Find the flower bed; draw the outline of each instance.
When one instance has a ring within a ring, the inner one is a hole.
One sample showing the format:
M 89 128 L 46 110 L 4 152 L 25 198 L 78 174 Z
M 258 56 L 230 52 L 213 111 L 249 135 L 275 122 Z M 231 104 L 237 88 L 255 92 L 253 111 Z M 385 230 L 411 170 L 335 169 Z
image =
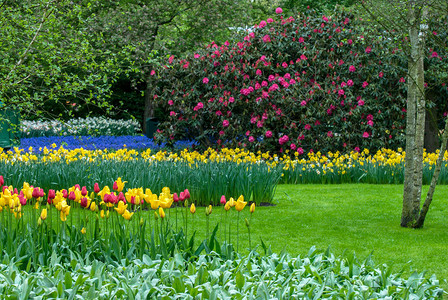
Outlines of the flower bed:
M 141 133 L 140 124 L 135 120 L 118 120 L 101 117 L 88 117 L 84 118 L 72 119 L 66 122 L 64 122 L 57 120 L 45 121 L 39 120 L 35 121 L 25 120 L 21 121 L 21 131 L 25 137 L 33 137 L 67 135 L 77 136 L 90 135 L 96 136 L 105 135 L 113 135 L 117 136 L 126 135 L 135 135 Z

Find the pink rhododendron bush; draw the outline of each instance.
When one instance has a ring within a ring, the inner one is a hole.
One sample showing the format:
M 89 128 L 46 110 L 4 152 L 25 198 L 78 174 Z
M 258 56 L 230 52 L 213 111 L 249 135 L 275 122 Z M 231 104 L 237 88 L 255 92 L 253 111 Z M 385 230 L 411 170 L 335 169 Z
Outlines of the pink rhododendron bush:
M 204 147 L 219 147 L 223 145 L 266 151 L 283 152 L 287 150 L 306 153 L 312 149 L 321 151 L 393 148 L 403 146 L 406 108 L 406 56 L 398 49 L 391 48 L 390 43 L 377 32 L 369 32 L 350 12 L 340 11 L 331 16 L 318 15 L 311 11 L 294 17 L 285 17 L 277 8 L 277 15 L 257 24 L 235 43 L 226 42 L 222 45 L 212 44 L 190 56 L 183 58 L 170 57 L 165 66 L 151 76 L 154 88 L 152 95 L 156 106 L 167 112 L 167 119 L 160 124 L 155 140 L 165 142 L 195 138 Z M 428 60 L 439 61 L 442 56 L 432 57 L 433 49 L 428 55 Z

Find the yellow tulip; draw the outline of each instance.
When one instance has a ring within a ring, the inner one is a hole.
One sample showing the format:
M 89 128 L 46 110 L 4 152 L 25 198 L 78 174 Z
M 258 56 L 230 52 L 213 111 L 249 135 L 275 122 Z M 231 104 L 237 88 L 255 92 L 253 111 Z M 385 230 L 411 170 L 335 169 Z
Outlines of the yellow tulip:
M 193 215 L 196 211 L 196 208 L 194 203 L 192 203 L 190 207 L 190 211 Z
M 67 216 L 61 209 L 60 214 L 60 218 L 62 222 L 65 222 L 67 220 Z
M 42 220 L 46 220 L 47 216 L 47 209 L 45 208 L 43 209 L 42 210 L 40 217 Z
M 86 234 L 86 229 L 84 226 L 81 230 L 82 235 L 83 234 Z
M 250 207 L 250 213 L 254 213 L 255 209 L 255 203 L 252 203 Z
M 149 198 L 150 204 L 152 209 L 155 210 L 160 206 L 160 202 L 161 201 L 157 200 L 157 195 L 153 194 L 150 198 L 150 200 Z
M 235 201 L 233 197 L 231 197 L 228 202 L 229 202 L 230 207 L 234 207 L 235 205 Z
M 230 201 L 227 201 L 224 207 L 225 210 L 228 211 L 230 210 L 231 206 L 230 205 Z
M 127 181 L 122 182 L 121 177 L 119 177 L 114 183 L 114 190 L 116 190 L 118 192 L 122 192 L 124 188 L 125 183 L 127 183 Z
M 93 213 L 96 209 L 96 203 L 94 202 L 92 202 L 90 206 L 90 209 Z
M 162 219 L 165 218 L 165 213 L 162 207 L 159 207 L 159 214 Z
M 100 213 L 100 217 L 103 218 L 105 217 L 104 210 L 101 210 Z
M 238 199 L 235 205 L 235 209 L 239 212 L 243 210 L 247 203 L 248 202 L 244 202 L 244 197 L 241 195 Z
M 113 208 L 121 215 L 123 215 L 124 214 L 126 210 L 128 205 L 123 202 L 124 201 L 120 201 L 118 202 L 118 206 L 117 208 Z
M 134 213 L 131 213 L 126 209 L 122 215 L 124 219 L 125 218 L 126 220 L 130 220 Z

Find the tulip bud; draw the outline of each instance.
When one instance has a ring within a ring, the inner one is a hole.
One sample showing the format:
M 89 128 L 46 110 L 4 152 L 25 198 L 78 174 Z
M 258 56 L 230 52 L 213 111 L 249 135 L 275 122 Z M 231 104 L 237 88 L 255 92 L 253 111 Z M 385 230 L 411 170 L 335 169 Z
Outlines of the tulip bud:
M 94 199 L 95 198 L 95 194 L 96 193 L 92 192 L 90 194 L 90 199 Z
M 90 206 L 90 209 L 93 213 L 96 209 L 96 203 L 94 202 L 92 202 Z
M 110 216 L 109 210 L 107 210 L 106 215 L 107 220 Z
M 99 193 L 100 191 L 99 185 L 100 184 L 96 183 L 94 185 L 94 191 L 95 193 Z
M 209 214 L 213 213 L 212 212 L 212 205 L 209 205 Z
M 100 213 L 100 217 L 103 218 L 105 217 L 104 210 L 101 210 Z
M 194 203 L 192 203 L 190 207 L 190 211 L 193 215 L 196 211 L 196 208 Z
M 154 216 L 155 220 L 158 220 L 159 217 L 156 211 L 154 211 Z
M 184 206 L 187 207 L 189 206 L 189 203 L 187 199 L 184 201 Z
M 159 207 L 159 214 L 162 219 L 165 218 L 165 213 L 162 207 Z
M 250 213 L 254 213 L 255 209 L 255 203 L 252 203 L 250 207 Z
M 86 190 L 86 186 L 83 186 L 81 190 L 81 194 L 82 196 L 86 196 L 88 193 L 87 188 Z
M 246 227 L 250 227 L 250 224 L 247 218 L 245 218 L 245 221 Z
M 40 217 L 40 219 L 45 220 L 46 220 L 47 216 L 47 209 L 45 208 L 43 209 L 42 209 Z
M 39 227 L 40 225 L 41 227 L 42 221 L 42 220 L 40 217 L 37 222 Z
M 144 225 L 144 221 L 142 217 L 140 220 L 140 226 L 143 226 Z
M 221 199 L 220 201 L 221 205 L 225 205 L 226 203 L 226 199 L 224 194 L 223 196 L 222 194 Z

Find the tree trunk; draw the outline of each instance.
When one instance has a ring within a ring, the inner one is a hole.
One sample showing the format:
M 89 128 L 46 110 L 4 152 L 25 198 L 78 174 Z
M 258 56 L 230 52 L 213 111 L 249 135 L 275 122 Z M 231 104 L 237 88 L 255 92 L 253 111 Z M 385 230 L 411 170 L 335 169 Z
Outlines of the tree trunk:
M 415 1 L 409 1 L 408 6 L 410 53 L 408 60 L 408 84 L 407 107 L 406 143 L 405 173 L 403 199 L 403 206 L 401 222 L 401 226 L 406 227 L 413 227 L 416 223 L 419 216 L 421 197 L 423 166 L 423 152 L 425 113 L 424 76 L 423 52 L 425 41 L 424 39 L 426 26 L 425 22 L 420 22 L 417 18 L 418 13 Z M 425 10 L 421 18 L 424 19 L 425 11 Z
M 427 195 L 418 219 L 414 227 L 415 228 L 422 228 L 424 224 L 425 218 L 428 211 L 433 198 L 433 194 L 434 194 L 438 179 L 443 163 L 443 159 L 446 149 L 448 137 L 448 117 L 445 124 L 444 131 L 442 137 L 442 141 L 438 159 L 435 168 Z

